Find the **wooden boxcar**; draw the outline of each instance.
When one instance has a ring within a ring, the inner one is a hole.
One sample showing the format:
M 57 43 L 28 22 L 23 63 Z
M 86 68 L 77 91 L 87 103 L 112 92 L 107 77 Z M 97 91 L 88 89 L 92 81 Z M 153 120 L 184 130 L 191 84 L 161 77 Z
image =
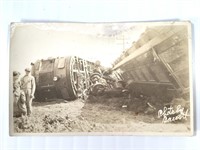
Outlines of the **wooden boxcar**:
M 189 36 L 188 26 L 184 25 L 171 25 L 167 26 L 161 26 L 151 27 L 147 28 L 145 32 L 141 36 L 138 41 L 133 43 L 132 47 L 126 50 L 125 53 L 116 60 L 113 68 L 114 72 L 129 84 L 129 89 L 132 93 L 137 94 L 151 95 L 163 97 L 172 99 L 171 98 L 175 96 L 185 95 L 189 96 L 190 83 L 189 82 L 189 39 L 188 34 Z

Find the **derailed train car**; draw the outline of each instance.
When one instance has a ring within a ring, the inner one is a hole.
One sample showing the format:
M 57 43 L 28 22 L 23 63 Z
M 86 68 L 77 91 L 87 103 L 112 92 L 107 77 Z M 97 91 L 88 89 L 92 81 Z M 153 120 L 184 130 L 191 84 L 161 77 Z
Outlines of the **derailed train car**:
M 36 99 L 40 101 L 44 101 L 50 99 L 59 98 L 69 100 L 73 100 L 77 98 L 82 92 L 83 90 L 88 88 L 89 84 L 90 84 L 88 79 L 93 69 L 94 63 L 85 60 L 78 57 L 72 56 L 71 57 L 67 57 L 49 58 L 45 60 L 44 59 L 36 61 L 35 63 L 32 63 L 32 74 L 35 78 L 36 82 Z
M 126 85 L 125 89 L 128 89 L 129 93 L 137 97 L 143 95 L 148 96 L 152 96 L 171 101 L 174 97 L 183 96 L 189 101 L 189 93 L 190 89 L 189 82 L 189 62 L 188 51 L 189 47 L 188 32 L 188 26 L 182 25 L 169 25 L 167 26 L 156 26 L 147 28 L 138 41 L 134 43 L 130 48 L 123 52 L 119 58 L 114 63 L 112 70 L 112 77 L 117 81 L 123 81 Z M 90 76 L 93 72 L 95 63 L 73 56 L 71 57 L 65 57 L 51 58 L 44 60 L 39 60 L 32 64 L 32 75 L 35 77 L 37 86 L 36 91 L 36 98 L 39 100 L 43 100 L 57 98 L 72 100 L 76 99 L 79 95 L 83 94 L 83 91 L 88 90 L 91 86 Z
M 189 88 L 189 56 L 188 51 L 189 47 L 188 38 L 188 26 L 182 25 L 171 25 L 167 26 L 161 26 L 151 27 L 147 28 L 145 32 L 141 36 L 139 40 L 133 44 L 130 48 L 123 52 L 119 58 L 115 61 L 113 69 L 116 74 L 120 75 L 121 79 L 127 82 L 131 93 L 136 96 L 142 95 L 151 96 L 157 97 L 170 100 L 176 97 L 181 96 L 188 100 L 189 100 Z

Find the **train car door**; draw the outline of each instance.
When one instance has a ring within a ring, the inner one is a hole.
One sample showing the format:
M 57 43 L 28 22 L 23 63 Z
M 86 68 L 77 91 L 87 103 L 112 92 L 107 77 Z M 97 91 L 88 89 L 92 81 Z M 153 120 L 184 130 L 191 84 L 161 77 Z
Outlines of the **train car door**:
M 54 65 L 55 59 L 48 59 L 46 60 L 42 60 L 41 63 L 41 69 L 40 67 L 38 82 L 39 82 L 38 86 L 39 94 L 39 98 L 42 100 L 44 100 L 56 98 L 56 93 L 54 84 L 53 80 L 54 74 Z

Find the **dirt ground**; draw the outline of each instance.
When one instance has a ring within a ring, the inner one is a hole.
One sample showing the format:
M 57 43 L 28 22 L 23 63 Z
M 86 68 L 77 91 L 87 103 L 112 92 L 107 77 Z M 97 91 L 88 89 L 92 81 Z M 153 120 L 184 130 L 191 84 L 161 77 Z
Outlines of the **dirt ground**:
M 92 97 L 87 100 L 78 99 L 74 101 L 67 101 L 60 99 L 54 100 L 47 102 L 33 102 L 33 112 L 30 117 L 26 117 L 14 118 L 14 133 L 58 133 L 81 132 L 87 133 L 90 132 L 110 132 L 114 133 L 115 132 L 119 133 L 128 132 L 138 133 L 167 132 L 189 132 L 190 128 L 189 122 L 181 122 L 169 123 L 163 124 L 161 119 L 157 117 L 157 111 L 152 112 L 147 110 L 141 111 L 134 111 L 134 107 L 129 107 L 129 100 L 124 100 L 124 98 L 109 98 L 105 99 Z

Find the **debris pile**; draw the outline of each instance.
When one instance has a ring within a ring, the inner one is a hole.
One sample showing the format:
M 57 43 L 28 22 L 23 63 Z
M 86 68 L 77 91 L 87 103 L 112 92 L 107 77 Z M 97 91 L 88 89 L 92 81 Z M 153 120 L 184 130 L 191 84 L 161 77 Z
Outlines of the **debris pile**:
M 67 116 L 64 117 L 52 115 L 48 114 L 48 115 L 43 116 L 41 121 L 36 121 L 38 120 L 34 117 L 26 117 L 14 118 L 14 131 L 18 133 L 22 132 L 33 133 L 38 133 L 36 132 L 45 133 L 53 133 L 74 132 L 86 132 L 84 131 L 91 132 L 95 127 L 96 129 L 97 125 L 93 123 L 90 123 L 81 116 L 80 116 L 76 118 L 70 118 Z
M 188 109 L 189 105 L 189 102 L 182 98 L 167 99 L 166 97 L 160 97 L 152 96 L 150 97 L 143 95 L 142 94 L 136 97 L 136 96 L 130 94 L 127 98 L 127 96 L 123 97 L 116 97 L 108 98 L 105 96 L 91 96 L 88 98 L 88 102 L 91 103 L 99 103 L 104 105 L 111 106 L 119 110 L 123 110 L 122 109 L 134 112 L 136 114 L 152 115 L 156 118 L 157 118 L 158 110 L 165 108 L 163 107 L 168 107 L 173 106 L 174 108 L 178 106 L 176 105 L 180 105 L 183 107 Z

